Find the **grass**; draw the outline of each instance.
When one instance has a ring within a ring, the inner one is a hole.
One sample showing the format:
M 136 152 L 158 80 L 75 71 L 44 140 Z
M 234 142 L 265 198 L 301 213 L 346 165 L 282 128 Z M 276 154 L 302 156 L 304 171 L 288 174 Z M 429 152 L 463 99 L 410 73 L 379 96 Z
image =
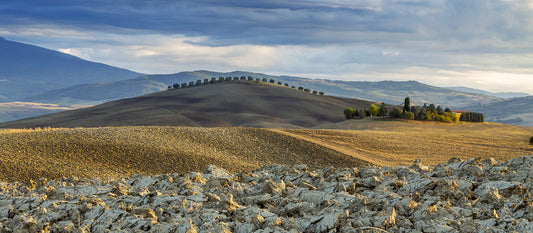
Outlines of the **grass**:
M 231 127 L 227 128 L 180 127 L 144 126 L 87 128 L 55 128 L 6 130 L 0 131 L 0 181 L 18 181 L 43 177 L 52 178 L 67 176 L 90 177 L 117 177 L 139 174 L 185 173 L 191 171 L 202 171 L 209 164 L 214 164 L 225 168 L 233 172 L 257 168 L 266 163 L 293 164 L 307 164 L 313 167 L 335 166 L 340 167 L 350 167 L 366 164 L 387 166 L 411 164 L 415 159 L 420 159 L 427 164 L 435 164 L 445 162 L 453 157 L 467 159 L 474 157 L 493 158 L 504 160 L 520 156 L 530 155 L 532 151 L 528 141 L 533 134 L 533 128 L 522 127 L 492 123 L 467 123 L 451 124 L 428 122 L 404 121 L 386 121 L 355 120 L 321 126 L 328 129 L 267 129 Z M 334 129 L 343 127 L 349 130 Z

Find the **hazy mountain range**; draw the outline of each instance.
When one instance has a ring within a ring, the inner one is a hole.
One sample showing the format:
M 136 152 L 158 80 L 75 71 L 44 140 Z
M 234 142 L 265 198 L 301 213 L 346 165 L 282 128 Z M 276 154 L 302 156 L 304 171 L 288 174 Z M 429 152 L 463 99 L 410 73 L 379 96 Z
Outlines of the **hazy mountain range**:
M 418 105 L 426 103 L 432 103 L 462 110 L 474 110 L 486 113 L 486 118 L 497 121 L 523 125 L 533 124 L 533 119 L 526 118 L 533 110 L 523 109 L 515 109 L 512 120 L 502 117 L 497 104 L 508 98 L 516 96 L 523 97 L 528 93 L 493 93 L 476 89 L 461 87 L 442 88 L 428 85 L 414 81 L 399 82 L 395 81 L 367 82 L 301 78 L 303 77 L 279 76 L 241 71 L 224 73 L 208 71 L 197 71 L 168 74 L 147 75 L 103 64 L 88 61 L 66 54 L 36 46 L 11 41 L 0 38 L 0 102 L 32 102 L 58 105 L 58 108 L 44 108 L 40 107 L 32 115 L 32 107 L 41 105 L 28 104 L 16 106 L 27 106 L 28 109 L 23 109 L 24 114 L 13 114 L 9 108 L 0 110 L 0 122 L 55 112 L 62 111 L 62 107 L 72 108 L 79 105 L 92 105 L 120 99 L 133 97 L 163 90 L 175 83 L 188 83 L 192 81 L 221 77 L 250 76 L 261 79 L 265 78 L 287 83 L 291 86 L 300 86 L 314 90 L 323 91 L 328 95 L 380 102 L 396 105 L 402 103 L 405 97 L 409 96 L 412 102 Z M 516 100 L 519 101 L 533 101 L 529 98 Z M 20 107 L 17 112 L 21 112 Z
M 90 83 L 109 82 L 123 80 L 137 77 L 143 74 L 99 63 L 87 61 L 71 55 L 35 46 L 17 42 L 10 41 L 0 37 L 0 101 L 4 102 L 15 101 L 19 101 L 26 97 L 48 91 L 79 84 Z

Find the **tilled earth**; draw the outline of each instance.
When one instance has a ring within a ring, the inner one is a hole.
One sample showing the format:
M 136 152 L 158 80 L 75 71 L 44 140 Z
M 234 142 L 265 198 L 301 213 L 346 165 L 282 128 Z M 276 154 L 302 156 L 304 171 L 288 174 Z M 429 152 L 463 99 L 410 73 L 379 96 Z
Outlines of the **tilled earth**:
M 19 183 L 0 183 L 0 232 L 239 232 L 459 232 L 533 232 L 533 200 L 530 195 L 533 190 L 533 157 L 519 157 L 503 162 L 492 159 L 475 158 L 465 161 L 453 159 L 446 163 L 434 166 L 426 166 L 418 161 L 410 166 L 388 167 L 366 167 L 340 168 L 330 167 L 316 170 L 304 165 L 291 166 L 267 165 L 250 172 L 232 174 L 217 166 L 209 166 L 201 173 L 195 173 L 149 176 L 137 175 L 119 179 L 80 179 L 73 177 L 48 181 L 44 179 Z

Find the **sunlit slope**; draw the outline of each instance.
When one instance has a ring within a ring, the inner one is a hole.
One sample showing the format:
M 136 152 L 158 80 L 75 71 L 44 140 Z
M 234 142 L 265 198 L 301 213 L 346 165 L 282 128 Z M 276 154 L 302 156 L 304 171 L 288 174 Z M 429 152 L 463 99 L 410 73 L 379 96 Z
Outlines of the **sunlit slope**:
M 308 164 L 314 167 L 330 166 L 347 167 L 368 163 L 322 146 L 265 129 L 249 128 L 152 127 L 112 127 L 114 128 L 58 129 L 35 131 L 18 130 L 0 131 L 0 171 L 0 180 L 14 180 L 37 179 L 41 177 L 52 178 L 66 176 L 97 177 L 117 177 L 139 173 L 154 174 L 196 171 L 202 171 L 208 164 L 214 164 L 233 171 L 256 168 L 266 163 L 287 164 Z
M 8 130 L 0 131 L 0 180 L 16 180 L 37 179 L 41 177 L 55 178 L 65 176 L 96 177 L 117 177 L 141 173 L 145 174 L 180 173 L 192 171 L 202 171 L 209 163 L 234 171 L 256 168 L 266 163 L 287 164 L 306 164 L 316 167 L 334 166 L 339 167 L 351 167 L 363 164 L 373 164 L 386 166 L 411 164 L 415 159 L 420 159 L 427 164 L 435 164 L 445 162 L 454 157 L 464 159 L 476 157 L 487 158 L 491 157 L 501 160 L 532 154 L 531 146 L 527 142 L 533 133 L 533 128 L 513 126 L 493 123 L 475 124 L 442 124 L 411 122 L 349 121 L 328 127 L 360 128 L 365 130 L 311 129 L 212 128 L 190 127 L 116 127 L 57 129 L 36 131 L 22 130 Z
M 311 127 L 326 123 L 344 121 L 343 110 L 347 107 L 367 108 L 372 102 L 328 96 L 321 96 L 282 86 L 244 81 L 226 82 L 165 91 L 139 97 L 115 101 L 93 107 L 0 124 L 3 128 L 63 127 L 91 127 L 114 126 L 149 126 L 153 125 L 166 126 L 200 126 L 213 127 L 244 126 L 278 128 L 288 128 Z

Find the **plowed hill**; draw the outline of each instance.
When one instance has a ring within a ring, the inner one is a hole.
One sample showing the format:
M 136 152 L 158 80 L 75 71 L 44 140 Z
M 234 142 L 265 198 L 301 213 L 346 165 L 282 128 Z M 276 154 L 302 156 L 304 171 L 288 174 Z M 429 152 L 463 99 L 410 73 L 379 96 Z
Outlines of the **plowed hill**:
M 241 126 L 276 128 L 290 128 L 313 127 L 322 124 L 343 121 L 343 110 L 347 107 L 367 108 L 372 102 L 359 100 L 317 95 L 282 86 L 244 81 L 231 81 L 165 91 L 139 97 L 115 101 L 92 107 L 0 124 L 0 128 L 68 127 L 138 126 L 193 126 L 216 127 Z
M 182 173 L 192 171 L 203 171 L 208 164 L 214 164 L 235 172 L 256 168 L 266 163 L 287 164 L 285 165 L 307 164 L 313 167 L 352 167 L 363 164 L 373 164 L 387 166 L 411 164 L 415 159 L 420 159 L 427 164 L 435 164 L 445 162 L 452 158 L 469 159 L 475 157 L 487 158 L 491 157 L 502 160 L 531 154 L 532 150 L 527 141 L 533 133 L 533 128 L 529 128 L 492 123 L 480 123 L 448 124 L 389 121 L 360 121 L 354 120 L 328 126 L 357 130 L 317 129 L 269 129 L 233 127 L 225 128 L 144 126 L 130 127 L 77 128 L 41 130 L 0 130 L 0 181 L 18 181 L 43 177 L 54 178 L 66 176 L 91 177 L 116 177 L 127 176 L 138 173 L 149 174 Z

